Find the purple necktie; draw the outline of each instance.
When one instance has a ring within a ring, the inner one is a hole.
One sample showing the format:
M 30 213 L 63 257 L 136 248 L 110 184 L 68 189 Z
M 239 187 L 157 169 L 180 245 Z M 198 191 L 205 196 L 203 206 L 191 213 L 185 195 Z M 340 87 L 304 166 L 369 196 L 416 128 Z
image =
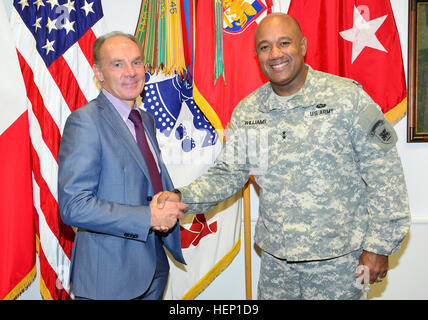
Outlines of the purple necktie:
M 153 155 L 149 147 L 146 135 L 144 131 L 144 127 L 142 121 L 141 116 L 138 110 L 133 109 L 130 114 L 129 118 L 133 123 L 135 127 L 136 139 L 139 147 L 145 160 L 147 167 L 148 167 L 153 190 L 155 194 L 163 190 L 160 174 L 158 169 Z

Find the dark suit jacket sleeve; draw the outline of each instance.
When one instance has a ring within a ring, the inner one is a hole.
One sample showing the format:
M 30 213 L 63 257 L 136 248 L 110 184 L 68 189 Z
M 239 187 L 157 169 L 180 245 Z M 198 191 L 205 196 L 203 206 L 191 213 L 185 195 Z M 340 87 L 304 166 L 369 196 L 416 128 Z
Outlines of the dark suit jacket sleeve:
M 136 240 L 146 241 L 150 228 L 150 209 L 147 202 L 144 206 L 140 204 L 131 205 L 102 199 L 97 195 L 100 184 L 100 174 L 105 161 L 102 148 L 102 138 L 95 122 L 88 112 L 83 112 L 79 109 L 71 114 L 67 120 L 62 137 L 58 159 L 59 168 L 58 185 L 58 194 L 61 217 L 64 223 L 70 225 L 96 232 L 129 238 L 130 237 Z M 104 170 L 111 170 L 112 178 L 111 184 L 115 184 L 114 174 L 120 174 L 120 167 L 114 168 L 114 160 L 108 162 L 111 167 Z M 134 190 L 138 192 L 142 190 Z

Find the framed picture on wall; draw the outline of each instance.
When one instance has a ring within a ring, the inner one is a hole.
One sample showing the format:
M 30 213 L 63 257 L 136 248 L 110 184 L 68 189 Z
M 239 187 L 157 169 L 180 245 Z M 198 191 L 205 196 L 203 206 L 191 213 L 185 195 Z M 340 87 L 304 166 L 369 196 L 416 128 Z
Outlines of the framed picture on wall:
M 409 0 L 409 46 L 408 69 L 408 127 L 407 142 L 428 142 L 428 1 L 414 0 Z

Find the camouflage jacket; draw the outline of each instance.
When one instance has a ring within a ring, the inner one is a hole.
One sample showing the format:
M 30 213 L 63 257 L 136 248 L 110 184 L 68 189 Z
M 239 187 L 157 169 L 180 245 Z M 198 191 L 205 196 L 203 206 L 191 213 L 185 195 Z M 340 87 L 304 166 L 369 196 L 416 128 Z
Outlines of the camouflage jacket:
M 409 230 L 410 217 L 406 187 L 401 163 L 395 147 L 397 136 L 379 108 L 355 81 L 312 70 L 308 65 L 309 70 L 305 85 L 295 94 L 288 97 L 280 97 L 273 92 L 270 82 L 265 84 L 241 101 L 234 110 L 226 140 L 214 166 L 206 173 L 188 186 L 180 189 L 184 202 L 188 204 L 191 213 L 204 212 L 239 191 L 252 174 L 260 187 L 259 202 L 259 215 L 255 232 L 255 241 L 264 250 L 279 258 L 295 261 L 317 260 L 336 257 L 361 248 L 378 254 L 389 255 L 398 250 L 401 242 Z

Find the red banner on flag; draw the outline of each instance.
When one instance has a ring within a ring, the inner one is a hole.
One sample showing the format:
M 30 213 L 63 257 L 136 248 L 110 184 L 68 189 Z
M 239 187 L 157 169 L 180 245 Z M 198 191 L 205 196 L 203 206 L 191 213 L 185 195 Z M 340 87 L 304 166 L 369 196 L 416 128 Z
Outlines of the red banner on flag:
M 0 299 L 15 299 L 24 288 L 32 281 L 36 274 L 35 236 L 32 200 L 30 154 L 30 142 L 28 130 L 28 115 L 25 111 L 19 118 L 10 125 L 8 129 L 0 135 L 0 151 L 2 155 L 0 161 L 0 174 L 2 181 L 0 187 Z M 13 113 L 16 109 L 16 105 L 2 105 L 2 109 L 7 108 Z M 9 110 L 2 110 L 2 114 L 7 111 Z
M 267 9 L 264 1 L 257 0 L 253 1 L 223 1 L 223 52 L 225 77 L 220 77 L 215 83 L 214 74 L 214 55 L 215 51 L 214 44 L 215 31 L 214 24 L 214 1 L 198 1 L 196 7 L 196 26 L 194 72 L 194 99 L 205 115 L 216 129 L 224 129 L 229 122 L 232 112 L 238 102 L 267 81 L 259 69 L 254 47 L 254 35 L 258 22 L 266 13 Z
M 356 80 L 380 107 L 390 122 L 396 122 L 405 114 L 407 105 L 406 85 L 400 41 L 391 5 L 389 0 L 365 1 L 361 0 L 291 0 L 288 13 L 299 21 L 304 36 L 308 39 L 308 49 L 305 61 L 315 69 Z

